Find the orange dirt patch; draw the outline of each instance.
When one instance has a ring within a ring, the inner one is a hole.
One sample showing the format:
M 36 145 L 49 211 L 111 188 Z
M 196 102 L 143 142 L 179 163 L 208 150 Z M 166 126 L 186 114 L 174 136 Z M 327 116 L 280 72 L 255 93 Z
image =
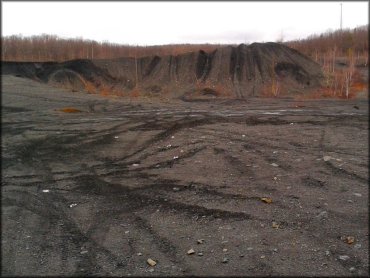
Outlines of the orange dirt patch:
M 67 113 L 78 113 L 82 112 L 81 110 L 74 108 L 70 108 L 66 107 L 68 108 L 64 108 L 59 111 L 61 111 Z

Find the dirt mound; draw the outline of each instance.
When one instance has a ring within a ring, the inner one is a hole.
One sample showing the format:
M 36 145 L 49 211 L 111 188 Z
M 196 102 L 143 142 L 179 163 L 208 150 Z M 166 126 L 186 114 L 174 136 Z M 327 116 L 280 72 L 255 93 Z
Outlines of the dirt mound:
M 220 48 L 210 53 L 202 51 L 173 56 L 157 56 L 138 58 L 125 58 L 106 60 L 75 60 L 62 63 L 3 63 L 4 73 L 18 75 L 60 85 L 70 89 L 80 90 L 84 87 L 93 87 L 97 92 L 103 90 L 119 91 L 127 94 L 134 89 L 144 95 L 161 95 L 169 92 L 171 97 L 202 98 L 246 98 L 250 96 L 271 95 L 298 93 L 302 91 L 320 86 L 323 76 L 320 66 L 312 60 L 295 50 L 283 45 L 275 43 L 254 43 L 250 45 L 242 44 L 236 47 L 231 46 Z

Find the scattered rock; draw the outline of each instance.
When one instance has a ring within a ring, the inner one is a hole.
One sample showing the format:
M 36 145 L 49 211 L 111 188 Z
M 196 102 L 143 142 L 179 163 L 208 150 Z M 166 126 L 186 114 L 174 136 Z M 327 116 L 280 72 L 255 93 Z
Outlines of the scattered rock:
M 244 254 L 241 254 L 238 256 L 243 257 L 244 257 Z
M 148 272 L 153 272 L 154 270 L 154 268 L 150 268 L 149 267 Z
M 45 190 L 42 190 L 42 192 L 47 193 L 51 191 L 47 189 L 43 189 Z
M 229 259 L 227 258 L 223 258 L 222 263 L 228 263 L 229 261 Z
M 116 139 L 120 138 L 118 136 L 114 136 L 115 140 Z
M 174 160 L 180 158 L 178 156 L 174 156 L 173 158 Z
M 323 219 L 327 218 L 328 214 L 327 211 L 323 211 L 319 213 L 316 217 L 319 219 Z
M 134 167 L 138 167 L 140 164 L 135 163 L 131 165 Z
M 329 156 L 324 156 L 323 159 L 326 163 L 328 161 L 333 157 Z
M 190 255 L 195 253 L 196 252 L 192 249 L 191 249 L 187 251 L 187 254 Z
M 354 245 L 355 250 L 356 249 L 360 249 L 361 248 L 361 244 L 358 243 Z
M 267 256 L 264 255 L 261 255 L 260 258 L 263 259 Z
M 229 250 L 225 248 L 221 251 L 226 252 Z
M 325 253 L 326 256 L 329 256 L 330 255 L 330 251 L 328 250 L 326 250 Z
M 248 247 L 247 250 L 249 251 L 253 250 L 253 247 Z
M 149 259 L 148 257 L 147 262 L 150 266 L 154 266 L 158 263 L 157 262 L 150 258 Z
M 176 136 L 171 136 L 171 139 L 174 139 L 175 137 Z
M 280 166 L 279 165 L 275 163 L 271 163 L 271 166 L 276 167 Z
M 355 267 L 353 267 L 349 268 L 349 270 L 350 272 L 354 272 L 356 270 Z
M 203 254 L 204 253 L 200 252 L 196 254 L 199 256 L 203 256 Z
M 339 256 L 339 259 L 343 261 L 345 261 L 349 259 L 350 257 L 346 255 L 343 255 Z
M 197 239 L 197 244 L 203 244 L 204 243 L 204 239 L 199 239 L 198 241 Z
M 177 192 L 180 191 L 180 188 L 176 187 L 173 187 L 173 191 Z
M 276 229 L 278 229 L 280 226 L 278 223 L 273 221 L 272 223 L 272 227 Z
M 71 204 L 70 203 L 69 207 L 72 208 L 78 205 L 75 203 Z
M 136 254 L 139 256 L 142 256 L 142 253 L 140 252 Z
M 362 197 L 362 194 L 358 193 L 353 193 L 354 196 L 358 197 Z
M 89 252 L 86 250 L 82 251 L 81 250 L 80 254 L 85 254 Z

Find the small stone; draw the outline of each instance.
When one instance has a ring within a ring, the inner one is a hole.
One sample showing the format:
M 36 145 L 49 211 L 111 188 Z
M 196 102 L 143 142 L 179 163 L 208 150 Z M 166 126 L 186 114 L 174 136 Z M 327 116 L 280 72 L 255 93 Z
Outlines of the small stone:
M 355 267 L 353 267 L 349 268 L 349 270 L 350 272 L 354 272 L 356 270 Z
M 176 136 L 171 136 L 171 139 L 174 139 L 175 137 Z
M 118 136 L 114 136 L 115 140 L 116 139 L 120 138 Z
M 329 156 L 324 156 L 323 159 L 326 163 L 328 161 L 333 157 Z
M 150 268 L 149 267 L 148 272 L 153 272 L 154 270 L 154 268 Z
M 198 241 L 197 239 L 197 244 L 203 244 L 204 240 L 205 239 L 199 239 Z
M 272 227 L 276 229 L 278 229 L 280 227 L 279 224 L 275 223 L 277 222 L 272 222 Z
M 345 238 L 345 242 L 348 244 L 353 244 L 355 240 L 356 239 L 352 236 L 348 236 Z
M 347 200 L 348 203 L 353 203 L 353 200 Z
M 192 249 L 191 249 L 187 251 L 187 254 L 190 255 L 195 253 L 196 252 Z
M 180 191 L 180 188 L 176 187 L 173 187 L 173 191 L 178 192 L 176 191 Z
M 349 259 L 350 257 L 346 255 L 343 255 L 339 256 L 339 259 L 343 261 L 345 261 Z
M 221 251 L 226 252 L 229 250 L 225 248 Z
M 142 253 L 140 252 L 136 254 L 139 256 L 142 256 Z
M 242 137 L 245 137 L 247 135 L 243 134 Z
M 85 254 L 89 252 L 86 250 L 82 251 L 81 250 L 80 254 Z
M 140 164 L 135 163 L 131 165 L 134 167 L 138 167 Z
M 326 250 L 325 253 L 326 256 L 329 256 L 330 255 L 330 251 Z
M 323 211 L 319 213 L 316 217 L 320 219 L 322 219 L 327 218 L 328 214 L 327 211 Z
M 276 167 L 280 166 L 279 165 L 275 163 L 271 163 L 271 166 Z
M 354 245 L 355 250 L 356 249 L 360 249 L 361 248 L 361 244 L 358 243 Z
M 158 263 L 157 262 L 150 258 L 149 259 L 148 257 L 147 262 L 150 266 L 154 266 Z
M 354 196 L 358 197 L 362 197 L 362 194 L 358 193 L 353 193 Z
M 248 247 L 247 250 L 249 251 L 253 250 L 253 247 Z
M 276 248 L 273 249 L 274 252 L 278 252 L 278 249 Z
M 262 197 L 261 200 L 262 201 L 269 204 L 272 203 L 272 199 L 267 197 Z
M 125 234 L 128 234 L 129 232 L 130 231 L 125 231 Z
M 222 263 L 228 263 L 229 259 L 227 258 L 223 258 Z
M 42 192 L 47 193 L 51 191 L 47 189 L 43 189 L 45 190 L 42 190 Z
M 173 159 L 175 160 L 179 158 L 178 156 L 174 156 Z
M 196 254 L 199 256 L 203 256 L 203 254 L 204 253 L 200 252 Z
M 78 205 L 75 203 L 71 204 L 70 203 L 69 207 L 72 208 Z
M 267 256 L 264 255 L 261 255 L 260 258 L 263 259 Z
M 240 254 L 240 257 L 244 257 L 244 254 Z
M 277 179 L 277 177 L 272 178 L 276 181 Z

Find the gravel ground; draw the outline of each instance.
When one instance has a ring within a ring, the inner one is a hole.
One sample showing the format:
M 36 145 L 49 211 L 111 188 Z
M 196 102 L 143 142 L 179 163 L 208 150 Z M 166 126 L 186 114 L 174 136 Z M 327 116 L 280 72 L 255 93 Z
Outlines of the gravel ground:
M 107 98 L 90 94 L 70 92 L 12 76 L 2 76 L 2 275 L 27 276 L 36 275 L 163 276 L 215 275 L 262 276 L 369 276 L 368 151 L 368 100 L 344 100 L 295 101 L 290 99 L 251 99 L 247 101 L 161 102 Z M 79 113 L 64 113 L 62 108 L 74 108 Z

